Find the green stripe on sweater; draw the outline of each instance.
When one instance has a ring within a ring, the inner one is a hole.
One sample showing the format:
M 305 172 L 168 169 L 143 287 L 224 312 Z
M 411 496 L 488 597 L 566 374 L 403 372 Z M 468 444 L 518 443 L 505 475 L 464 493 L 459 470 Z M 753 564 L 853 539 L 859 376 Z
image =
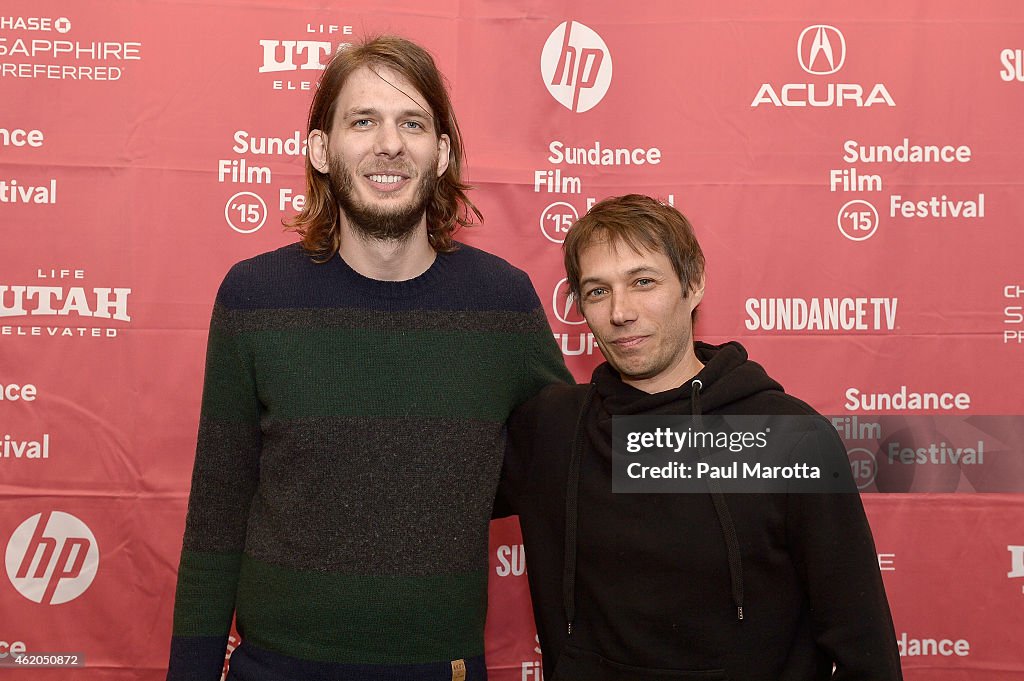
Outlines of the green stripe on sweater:
M 201 414 L 213 419 L 255 424 L 259 417 L 259 409 L 253 380 L 251 374 L 251 357 L 247 356 L 239 346 L 236 337 L 222 330 L 211 329 L 208 342 Z
M 342 575 L 313 571 L 298 571 L 244 557 L 238 591 L 238 622 L 242 636 L 267 649 L 308 660 L 362 664 L 388 664 L 419 663 L 463 658 L 483 654 L 482 634 L 486 612 L 486 570 L 457 574 L 419 577 Z
M 523 358 L 539 354 L 541 347 L 553 346 L 548 333 L 529 333 L 406 331 L 384 334 L 372 331 L 335 328 L 318 330 L 266 331 L 241 334 L 235 340 L 241 348 L 255 348 L 256 387 L 270 417 L 351 416 L 400 417 L 404 416 L 472 418 L 502 422 L 507 418 L 511 407 L 525 400 L 547 383 L 563 378 L 553 373 L 549 378 L 528 387 L 515 374 L 522 366 Z M 232 419 L 239 418 L 239 387 L 208 380 L 203 408 L 205 417 Z M 218 376 L 218 356 L 226 363 L 238 362 L 234 353 L 226 351 L 212 357 L 209 371 Z
M 180 558 L 174 614 L 173 635 L 178 636 L 223 636 L 229 629 L 234 610 L 237 574 L 242 558 L 240 553 L 216 553 L 183 551 Z

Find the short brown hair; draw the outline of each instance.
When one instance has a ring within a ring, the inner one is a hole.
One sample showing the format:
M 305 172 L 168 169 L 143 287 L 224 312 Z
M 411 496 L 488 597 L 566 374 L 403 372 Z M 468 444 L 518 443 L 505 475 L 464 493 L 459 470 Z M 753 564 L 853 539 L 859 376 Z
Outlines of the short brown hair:
M 456 248 L 452 237 L 455 231 L 474 222 L 473 216 L 482 221 L 482 214 L 465 194 L 472 187 L 462 181 L 461 174 L 465 154 L 460 131 L 452 106 L 444 77 L 427 51 L 409 40 L 396 36 L 379 36 L 339 49 L 322 73 L 309 111 L 307 135 L 317 129 L 329 134 L 332 128 L 338 97 L 349 76 L 360 68 L 370 66 L 388 67 L 406 78 L 426 100 L 433 116 L 437 135 L 447 134 L 450 141 L 450 155 L 447 169 L 439 179 L 426 210 L 427 229 L 431 245 L 437 252 L 450 252 Z M 305 163 L 306 199 L 303 211 L 283 224 L 301 235 L 304 248 L 318 261 L 326 261 L 340 249 L 339 209 L 328 175 L 314 168 L 308 154 Z
M 642 249 L 667 255 L 683 287 L 684 298 L 699 285 L 704 273 L 705 259 L 690 222 L 675 208 L 650 197 L 637 194 L 623 196 L 607 198 L 597 203 L 569 229 L 563 245 L 565 266 L 570 293 L 578 303 L 581 299 L 580 280 L 580 258 L 582 251 L 594 243 L 606 241 L 613 243 L 623 242 L 638 252 Z

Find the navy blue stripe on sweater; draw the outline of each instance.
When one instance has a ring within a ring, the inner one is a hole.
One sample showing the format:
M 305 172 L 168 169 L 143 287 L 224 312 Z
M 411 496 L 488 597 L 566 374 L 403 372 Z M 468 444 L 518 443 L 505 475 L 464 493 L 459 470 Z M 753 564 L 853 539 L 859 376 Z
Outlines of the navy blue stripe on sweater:
M 170 661 L 170 669 L 176 670 L 175 681 L 210 681 L 210 670 L 219 670 L 223 668 L 225 653 L 228 642 L 228 636 L 175 636 L 171 638 Z
M 420 276 L 404 281 L 383 281 L 367 278 L 356 272 L 338 255 L 323 263 L 314 263 L 298 244 L 293 244 L 239 263 L 229 272 L 218 294 L 218 302 L 230 310 L 269 309 L 309 309 L 337 307 L 341 298 L 349 308 L 356 299 L 363 309 L 386 311 L 417 310 L 442 310 L 530 312 L 541 307 L 527 275 L 501 258 L 463 244 L 453 253 L 437 254 L 435 262 Z
M 263 649 L 253 645 L 249 642 L 244 642 L 232 653 L 228 681 L 451 681 L 453 677 L 452 661 L 418 664 L 348 664 L 320 662 L 299 659 Z M 466 668 L 465 681 L 486 681 L 487 675 L 484 657 L 481 655 L 463 660 Z

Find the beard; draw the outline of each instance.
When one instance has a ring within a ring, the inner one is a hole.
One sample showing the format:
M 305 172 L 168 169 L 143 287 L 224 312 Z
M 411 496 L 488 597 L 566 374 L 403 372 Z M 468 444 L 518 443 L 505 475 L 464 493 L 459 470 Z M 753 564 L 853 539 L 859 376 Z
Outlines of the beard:
M 337 203 L 356 232 L 366 239 L 380 241 L 403 241 L 410 237 L 423 217 L 432 198 L 439 179 L 430 172 L 421 173 L 413 196 L 405 202 L 385 199 L 372 206 L 359 200 L 355 186 L 355 174 L 338 156 L 332 155 L 329 159 L 329 175 L 332 192 Z M 383 173 L 387 173 L 387 169 L 379 169 Z

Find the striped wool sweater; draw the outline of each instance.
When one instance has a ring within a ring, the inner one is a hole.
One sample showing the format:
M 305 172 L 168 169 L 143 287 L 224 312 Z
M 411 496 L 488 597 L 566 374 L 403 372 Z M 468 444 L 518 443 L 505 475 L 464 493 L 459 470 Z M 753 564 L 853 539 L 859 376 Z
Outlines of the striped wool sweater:
M 452 254 L 439 254 L 425 274 L 405 282 L 384 282 L 362 277 L 338 257 L 317 265 L 295 244 L 234 265 L 218 292 L 211 326 L 196 459 L 177 585 L 168 680 L 219 680 L 233 615 L 243 642 L 232 654 L 230 678 L 261 681 L 335 679 L 359 681 L 452 680 L 464 660 L 467 681 L 485 678 L 483 633 L 486 607 L 488 527 L 504 446 L 503 424 L 513 408 L 552 382 L 570 380 L 528 276 L 497 257 L 464 245 Z

